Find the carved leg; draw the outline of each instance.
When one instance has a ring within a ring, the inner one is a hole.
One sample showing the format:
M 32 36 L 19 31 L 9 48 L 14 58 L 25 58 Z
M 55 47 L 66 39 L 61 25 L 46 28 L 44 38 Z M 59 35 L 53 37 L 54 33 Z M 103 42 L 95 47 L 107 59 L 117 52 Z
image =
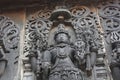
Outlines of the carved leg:
M 31 60 L 31 66 L 33 71 L 36 72 L 37 70 L 37 59 L 35 57 L 31 57 L 30 62 Z
M 25 72 L 22 80 L 36 80 L 36 78 L 33 72 Z
M 0 61 L 0 77 L 1 77 L 5 70 L 7 62 L 3 60 L 4 61 Z
M 91 52 L 91 66 L 93 67 L 95 65 L 96 61 L 96 53 L 95 52 Z

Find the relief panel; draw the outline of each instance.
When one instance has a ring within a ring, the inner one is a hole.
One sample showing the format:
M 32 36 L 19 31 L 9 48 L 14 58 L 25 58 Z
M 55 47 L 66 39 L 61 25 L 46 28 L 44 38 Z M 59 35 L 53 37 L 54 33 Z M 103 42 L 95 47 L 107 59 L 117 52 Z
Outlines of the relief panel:
M 99 17 L 97 16 L 97 12 L 93 11 L 87 7 L 83 6 L 73 6 L 69 8 L 65 6 L 57 6 L 54 8 L 46 8 L 43 10 L 38 9 L 27 17 L 25 32 L 24 54 L 23 62 L 24 64 L 23 80 L 57 80 L 55 79 L 64 80 L 97 80 L 101 79 L 110 80 L 109 76 L 107 71 L 109 69 L 105 66 L 107 65 L 104 61 L 105 58 L 104 45 L 102 42 L 101 29 L 99 22 Z M 99 74 L 100 71 L 104 73 Z M 97 73 L 98 69 L 99 71 L 97 75 Z
M 120 49 L 120 44 L 119 46 L 120 40 L 120 3 L 119 5 L 120 1 L 118 0 L 113 1 L 105 2 L 98 6 L 99 14 L 101 22 L 101 26 L 103 27 L 104 33 L 105 43 L 107 56 L 108 60 L 112 75 L 114 80 L 119 80 L 120 71 L 119 67 L 120 69 L 119 61 L 120 61 L 119 57 Z

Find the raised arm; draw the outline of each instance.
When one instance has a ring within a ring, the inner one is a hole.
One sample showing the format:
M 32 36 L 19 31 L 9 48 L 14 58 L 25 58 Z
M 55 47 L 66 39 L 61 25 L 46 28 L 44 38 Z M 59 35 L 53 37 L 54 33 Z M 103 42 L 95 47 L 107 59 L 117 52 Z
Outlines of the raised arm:
M 7 64 L 7 60 L 5 59 L 5 55 L 1 45 L 0 47 L 0 77 L 4 72 Z

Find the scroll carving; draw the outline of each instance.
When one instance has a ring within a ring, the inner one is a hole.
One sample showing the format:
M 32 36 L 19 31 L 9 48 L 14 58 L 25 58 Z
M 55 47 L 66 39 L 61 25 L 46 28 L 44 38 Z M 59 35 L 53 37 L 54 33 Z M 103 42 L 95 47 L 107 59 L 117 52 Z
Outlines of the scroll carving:
M 116 0 L 117 1 L 112 1 L 105 3 L 104 3 L 102 7 L 97 7 L 99 8 L 99 12 L 101 19 L 101 23 L 105 34 L 104 35 L 107 45 L 108 46 L 110 47 L 106 49 L 109 50 L 108 56 L 111 70 L 112 71 L 113 79 L 115 80 L 119 80 L 120 71 L 119 67 L 120 69 L 119 60 L 119 51 L 120 35 L 120 9 L 119 5 L 120 7 L 119 3 L 120 1 Z
M 1 78 L 4 72 L 6 67 L 7 67 L 7 63 L 9 63 L 9 59 L 6 58 L 6 54 L 9 53 L 7 54 L 11 54 L 11 52 L 14 52 L 18 50 L 18 47 L 19 43 L 18 45 L 19 41 L 19 30 L 18 26 L 16 26 L 14 22 L 8 18 L 4 16 L 0 16 L 0 76 Z
M 25 39 L 24 56 L 23 62 L 24 64 L 24 71 L 23 80 L 32 80 L 30 79 L 37 80 L 57 80 L 55 79 L 64 80 L 84 80 L 88 78 L 90 79 L 90 76 L 94 75 L 93 71 L 95 66 L 96 66 L 96 61 L 98 57 L 98 55 L 102 53 L 102 49 L 103 49 L 101 41 L 102 39 L 100 35 L 98 18 L 95 13 L 90 10 L 89 8 L 82 6 L 77 6 L 69 8 L 69 9 L 64 6 L 59 6 L 54 10 L 48 10 L 49 13 L 49 11 L 51 11 L 48 16 L 42 16 L 41 10 L 37 14 L 40 12 L 41 15 L 36 17 L 36 16 L 30 18 L 27 22 Z M 51 43 L 52 40 L 54 44 L 49 44 Z M 42 12 L 47 12 L 48 11 L 44 11 Z M 71 31 L 71 32 L 68 31 L 72 30 Z M 75 36 L 75 38 L 72 37 Z M 70 40 L 74 39 L 73 40 L 73 41 Z

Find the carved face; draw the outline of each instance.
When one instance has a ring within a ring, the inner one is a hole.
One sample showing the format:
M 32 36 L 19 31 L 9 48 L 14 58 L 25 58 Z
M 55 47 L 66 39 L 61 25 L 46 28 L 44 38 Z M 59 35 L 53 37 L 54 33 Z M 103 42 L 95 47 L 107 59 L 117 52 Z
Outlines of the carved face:
M 69 42 L 69 36 L 66 34 L 64 33 L 60 33 L 55 36 L 55 41 L 58 43 L 64 43 Z

